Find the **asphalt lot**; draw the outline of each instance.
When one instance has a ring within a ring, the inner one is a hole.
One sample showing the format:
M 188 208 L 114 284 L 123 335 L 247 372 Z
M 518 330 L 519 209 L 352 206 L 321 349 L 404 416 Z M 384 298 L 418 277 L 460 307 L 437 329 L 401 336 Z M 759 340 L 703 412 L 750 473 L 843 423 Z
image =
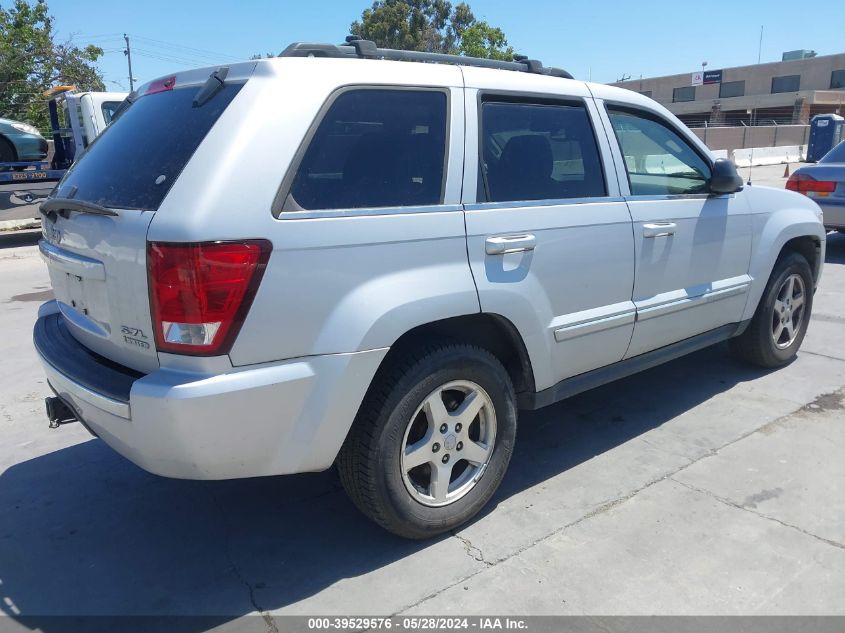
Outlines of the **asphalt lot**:
M 0 224 L 1 229 L 4 222 L 9 223 L 15 221 L 27 220 L 39 217 L 38 204 L 26 204 L 33 197 L 40 197 L 50 191 L 55 183 L 20 183 L 11 183 L 0 186 Z
M 248 622 L 237 618 L 258 611 L 266 617 L 248 620 L 273 631 L 273 614 L 845 614 L 845 458 L 845 235 L 829 235 L 827 261 L 808 335 L 796 362 L 776 372 L 766 372 L 740 365 L 721 345 L 521 417 L 516 451 L 503 486 L 482 516 L 456 534 L 425 543 L 403 541 L 384 532 L 360 516 L 343 494 L 333 473 L 222 482 L 196 482 L 161 479 L 133 466 L 77 425 L 48 430 L 42 400 L 49 393 L 29 338 L 38 305 L 51 296 L 45 269 L 37 255 L 35 232 L 0 235 L 0 612 L 11 617 L 80 614 L 218 614 L 230 629 Z M 46 631 L 53 621 L 36 621 Z

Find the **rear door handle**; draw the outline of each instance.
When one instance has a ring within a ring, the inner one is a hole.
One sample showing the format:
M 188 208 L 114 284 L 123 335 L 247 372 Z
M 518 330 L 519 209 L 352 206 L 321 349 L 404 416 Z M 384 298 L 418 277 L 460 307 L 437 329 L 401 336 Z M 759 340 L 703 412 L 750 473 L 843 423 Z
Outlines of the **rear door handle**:
M 676 223 L 670 222 L 655 222 L 653 223 L 647 223 L 643 225 L 643 237 L 648 238 L 667 237 L 675 234 L 675 231 L 677 227 Z
M 488 255 L 494 255 L 535 250 L 536 243 L 536 239 L 534 235 L 530 234 L 521 234 L 519 235 L 511 235 L 491 237 L 486 239 L 485 244 L 485 250 Z

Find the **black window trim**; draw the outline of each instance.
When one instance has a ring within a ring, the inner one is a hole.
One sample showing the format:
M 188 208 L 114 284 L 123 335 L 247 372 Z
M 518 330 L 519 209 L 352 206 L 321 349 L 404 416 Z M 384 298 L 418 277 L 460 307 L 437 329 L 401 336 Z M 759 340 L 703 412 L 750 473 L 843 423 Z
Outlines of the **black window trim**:
M 476 193 L 476 202 L 472 205 L 472 210 L 509 208 L 513 207 L 558 206 L 590 203 L 597 201 L 620 201 L 621 198 L 611 196 L 602 150 L 596 131 L 596 126 L 587 103 L 586 97 L 531 93 L 502 90 L 478 90 L 476 102 L 477 132 L 477 179 L 476 192 L 479 188 L 478 184 L 483 181 L 485 200 L 479 200 Z M 530 200 L 498 201 L 494 202 L 489 200 L 489 189 L 481 165 L 483 154 L 483 126 L 482 109 L 485 102 L 500 103 L 578 107 L 584 110 L 593 136 L 605 192 L 603 196 Z
M 845 68 L 841 69 L 835 69 L 831 71 L 830 84 L 830 88 L 828 89 L 835 90 L 840 90 L 845 88 Z M 843 73 L 843 82 L 841 86 L 834 87 L 834 78 L 837 73 Z
M 364 84 L 350 84 L 339 87 L 332 91 L 321 106 L 296 151 L 289 165 L 271 206 L 271 213 L 276 220 L 386 215 L 440 211 L 459 210 L 463 207 L 459 204 L 445 204 L 446 187 L 450 158 L 452 109 L 452 97 L 450 87 L 441 86 L 406 85 L 368 83 Z M 362 90 L 418 91 L 439 92 L 446 96 L 446 117 L 445 126 L 443 177 L 441 184 L 439 201 L 434 205 L 411 206 L 372 207 L 349 209 L 318 209 L 284 210 L 285 203 L 290 193 L 294 180 L 309 147 L 317 131 L 337 99 L 348 92 Z
M 622 102 L 605 101 L 604 105 L 616 149 L 621 161 L 621 167 L 624 171 L 625 178 L 628 185 L 628 195 L 623 197 L 627 199 L 634 198 L 641 200 L 650 199 L 654 200 L 677 199 L 698 199 L 714 197 L 718 197 L 725 194 L 705 193 L 681 194 L 633 194 L 630 177 L 621 144 L 610 117 L 611 110 L 621 111 L 636 116 L 649 119 L 665 127 L 687 142 L 690 147 L 708 166 L 712 173 L 714 162 L 710 157 L 701 152 L 700 148 L 694 143 L 689 142 L 689 136 L 658 113 Z

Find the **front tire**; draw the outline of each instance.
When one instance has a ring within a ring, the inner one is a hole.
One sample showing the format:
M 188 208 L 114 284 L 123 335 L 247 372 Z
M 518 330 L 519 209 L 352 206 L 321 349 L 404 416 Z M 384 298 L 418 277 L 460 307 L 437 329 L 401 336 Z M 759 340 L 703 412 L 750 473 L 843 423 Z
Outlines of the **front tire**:
M 429 346 L 394 362 L 379 375 L 368 393 L 337 459 L 341 482 L 356 506 L 368 517 L 389 531 L 406 538 L 425 539 L 460 526 L 482 509 L 501 483 L 513 450 L 517 421 L 514 390 L 507 372 L 492 354 L 475 346 L 460 344 Z
M 731 341 L 732 350 L 740 359 L 765 368 L 776 368 L 787 364 L 794 359 L 806 333 L 812 310 L 813 296 L 813 276 L 808 261 L 799 253 L 790 253 L 778 259 L 753 318 L 745 332 Z

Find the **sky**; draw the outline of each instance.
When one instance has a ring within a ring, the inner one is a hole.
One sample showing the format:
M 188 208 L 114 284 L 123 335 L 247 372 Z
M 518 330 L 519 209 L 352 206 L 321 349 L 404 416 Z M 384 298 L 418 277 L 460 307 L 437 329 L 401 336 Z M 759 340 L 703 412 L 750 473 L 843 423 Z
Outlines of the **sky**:
M 577 78 L 608 83 L 627 75 L 633 78 L 692 72 L 708 61 L 708 70 L 757 63 L 761 25 L 763 29 L 762 61 L 779 61 L 783 51 L 807 48 L 821 55 L 845 52 L 840 19 L 817 19 L 811 26 L 812 10 L 797 11 L 793 0 L 683 2 L 612 1 L 574 2 L 566 0 L 467 0 L 477 18 L 503 29 L 515 51 L 568 70 Z M 71 37 L 79 45 L 94 43 L 107 51 L 99 64 L 110 90 L 128 90 L 128 74 L 122 33 L 128 33 L 133 51 L 133 74 L 140 83 L 185 68 L 232 62 L 256 54 L 277 53 L 293 41 L 342 42 L 351 24 L 370 3 L 366 0 L 239 0 L 141 0 L 110 2 L 99 0 L 48 0 L 58 36 L 63 40 Z

